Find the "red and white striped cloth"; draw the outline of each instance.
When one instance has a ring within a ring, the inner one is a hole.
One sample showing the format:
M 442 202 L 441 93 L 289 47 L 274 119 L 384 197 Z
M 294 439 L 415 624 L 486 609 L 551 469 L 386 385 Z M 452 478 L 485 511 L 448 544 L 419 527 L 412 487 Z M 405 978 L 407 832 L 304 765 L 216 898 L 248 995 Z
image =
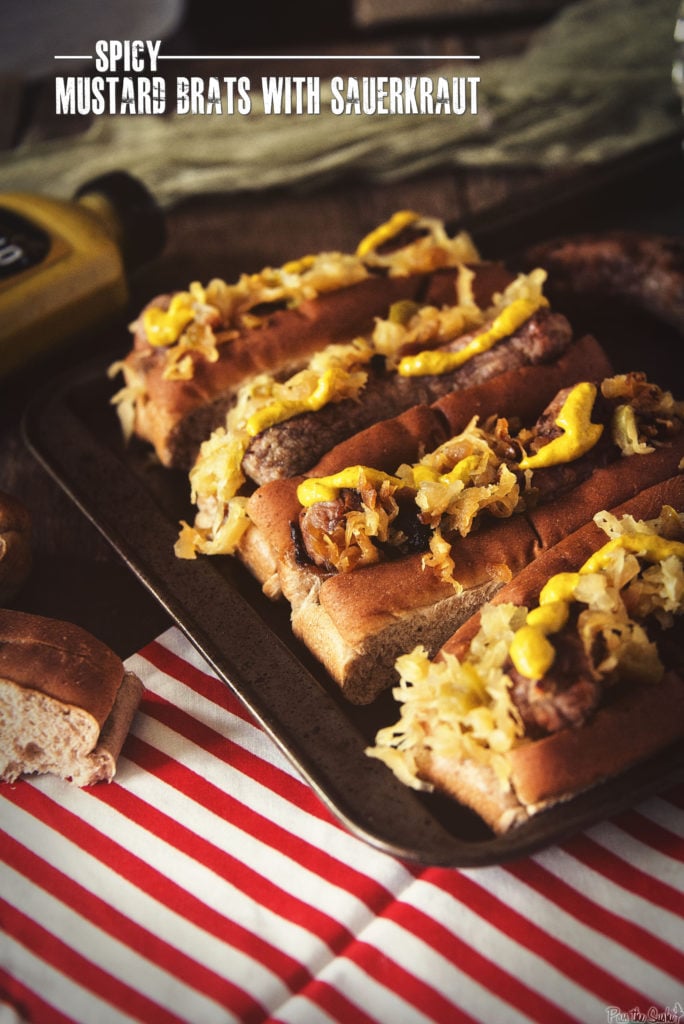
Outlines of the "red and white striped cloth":
M 639 1010 L 645 1020 L 684 1021 L 684 790 L 669 792 L 553 848 L 508 865 L 461 870 L 408 865 L 368 846 L 338 825 L 282 755 L 176 629 L 172 629 L 128 661 L 147 687 L 113 783 L 82 790 L 47 777 L 1 787 L 2 841 L 0 1022 L 41 1024 L 130 1022 L 212 1024 L 279 1022 L 291 1024 L 404 1024 L 622 1022 Z

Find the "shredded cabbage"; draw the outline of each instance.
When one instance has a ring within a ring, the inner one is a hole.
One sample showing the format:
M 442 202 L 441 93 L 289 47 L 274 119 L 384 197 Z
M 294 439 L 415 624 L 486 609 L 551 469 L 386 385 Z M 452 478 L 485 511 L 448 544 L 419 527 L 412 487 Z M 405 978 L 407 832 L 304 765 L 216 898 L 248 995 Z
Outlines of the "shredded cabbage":
M 431 661 L 422 645 L 397 659 L 395 666 L 401 681 L 392 693 L 400 706 L 399 721 L 380 730 L 367 754 L 384 762 L 402 782 L 417 789 L 433 788 L 420 774 L 420 757 L 429 754 L 460 760 L 475 760 L 492 768 L 504 790 L 510 789 L 510 763 L 506 754 L 525 740 L 521 718 L 511 698 L 511 679 L 507 673 L 510 646 L 516 633 L 527 621 L 528 608 L 503 603 L 486 605 L 481 612 L 481 624 L 463 661 L 447 654 Z M 601 661 L 594 669 L 612 685 L 631 678 L 656 685 L 664 671 L 656 646 L 646 631 L 645 620 L 653 615 L 664 625 L 671 625 L 675 616 L 684 613 L 684 567 L 681 556 L 669 554 L 652 564 L 619 547 L 611 550 L 598 571 L 578 575 L 572 599 L 582 606 L 576 627 L 587 652 L 602 650 Z M 628 515 L 621 518 L 603 510 L 593 519 L 609 538 L 642 534 L 680 540 L 684 535 L 684 514 L 665 506 L 655 520 L 639 521 Z

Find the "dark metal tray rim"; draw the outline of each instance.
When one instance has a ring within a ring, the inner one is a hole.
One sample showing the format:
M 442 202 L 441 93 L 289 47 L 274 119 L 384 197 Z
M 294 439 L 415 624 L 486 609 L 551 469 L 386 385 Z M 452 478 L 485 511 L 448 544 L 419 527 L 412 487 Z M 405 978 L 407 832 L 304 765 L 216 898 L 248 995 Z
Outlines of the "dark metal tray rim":
M 483 866 L 526 856 L 543 846 L 560 842 L 597 821 L 619 812 L 684 778 L 681 751 L 672 749 L 621 776 L 540 815 L 506 835 L 471 838 L 435 818 L 426 799 L 399 783 L 386 767 L 365 754 L 365 739 L 345 712 L 343 701 L 334 699 L 293 650 L 268 628 L 269 601 L 256 609 L 207 557 L 190 563 L 176 559 L 172 548 L 178 530 L 137 475 L 127 466 L 125 452 L 110 447 L 74 408 L 73 395 L 100 386 L 110 361 L 100 358 L 53 382 L 30 403 L 23 420 L 24 438 L 31 451 L 151 592 L 224 683 L 231 688 L 343 826 L 359 838 L 394 857 L 436 866 L 459 867 Z

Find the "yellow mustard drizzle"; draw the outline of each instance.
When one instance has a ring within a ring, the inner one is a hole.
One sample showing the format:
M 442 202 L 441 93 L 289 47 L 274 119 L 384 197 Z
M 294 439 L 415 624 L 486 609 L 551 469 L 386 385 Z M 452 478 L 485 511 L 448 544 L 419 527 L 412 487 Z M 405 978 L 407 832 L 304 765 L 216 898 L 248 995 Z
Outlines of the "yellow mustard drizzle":
M 372 486 L 381 486 L 383 482 L 387 481 L 396 486 L 403 486 L 402 481 L 398 478 L 372 468 L 358 465 L 352 467 L 348 467 L 334 474 L 324 477 L 307 479 L 300 484 L 297 490 L 297 497 L 302 507 L 309 507 L 320 502 L 335 501 L 340 489 L 347 488 L 358 488 L 362 474 Z
M 569 606 L 581 575 L 600 572 L 614 551 L 621 549 L 639 556 L 652 563 L 658 563 L 671 556 L 684 559 L 684 542 L 669 540 L 654 534 L 633 534 L 613 538 L 589 558 L 577 572 L 560 573 L 550 578 L 540 593 L 539 605 L 528 613 L 525 624 L 514 635 L 509 651 L 512 662 L 519 673 L 528 679 L 541 679 L 550 669 L 555 658 L 555 649 L 547 637 L 561 630 L 569 617 Z
M 622 536 L 611 540 L 588 560 L 582 568 L 582 572 L 600 572 L 613 551 L 620 548 L 641 557 L 650 562 L 657 563 L 673 555 L 681 559 L 684 558 L 684 542 L 667 539 L 656 534 L 646 535 L 635 534 Z
M 349 467 L 327 477 L 309 479 L 300 484 L 297 491 L 298 500 L 303 507 L 308 507 L 319 502 L 335 500 L 341 488 L 358 488 L 361 472 L 373 486 L 380 486 L 387 480 L 392 486 L 417 489 L 422 482 L 452 483 L 460 481 L 466 484 L 475 471 L 479 462 L 478 455 L 470 455 L 462 459 L 445 475 L 430 467 L 419 463 L 411 467 L 413 485 L 408 481 L 376 469 L 360 466 Z
M 193 296 L 190 292 L 180 292 L 174 295 L 167 310 L 163 310 L 153 306 L 146 309 L 142 314 L 144 330 L 148 341 L 153 347 L 165 347 L 174 343 L 179 338 L 185 327 L 194 319 Z
M 314 264 L 316 259 L 315 255 L 307 255 L 298 259 L 290 261 L 284 264 L 282 268 L 283 272 L 287 274 L 300 274 L 311 268 Z
M 580 457 L 593 448 L 603 433 L 603 425 L 591 423 L 591 416 L 597 392 L 596 386 L 588 382 L 582 382 L 572 389 L 562 407 L 555 422 L 563 430 L 563 434 L 543 446 L 536 454 L 524 457 L 519 464 L 521 469 L 537 469 L 571 461 Z
M 357 257 L 363 257 L 376 250 L 379 246 L 393 238 L 405 228 L 420 219 L 418 214 L 409 210 L 398 211 L 386 222 L 378 226 L 362 239 L 357 248 L 356 253 Z
M 475 454 L 462 458 L 447 474 L 435 474 L 436 481 L 442 483 L 453 483 L 458 482 L 467 483 L 471 478 L 475 472 L 480 462 L 480 457 Z
M 334 367 L 326 370 L 320 375 L 315 388 L 308 396 L 296 399 L 279 399 L 253 413 L 247 421 L 245 429 L 250 436 L 254 437 L 273 426 L 287 419 L 309 411 L 318 411 L 330 402 L 338 392 L 340 378 L 344 372 Z
M 512 334 L 542 306 L 549 305 L 544 297 L 533 299 L 523 298 L 515 300 L 498 314 L 488 329 L 478 334 L 466 345 L 458 351 L 427 350 L 412 356 L 406 356 L 399 361 L 398 373 L 403 376 L 442 375 L 457 369 L 473 357 L 494 347 L 496 343 Z

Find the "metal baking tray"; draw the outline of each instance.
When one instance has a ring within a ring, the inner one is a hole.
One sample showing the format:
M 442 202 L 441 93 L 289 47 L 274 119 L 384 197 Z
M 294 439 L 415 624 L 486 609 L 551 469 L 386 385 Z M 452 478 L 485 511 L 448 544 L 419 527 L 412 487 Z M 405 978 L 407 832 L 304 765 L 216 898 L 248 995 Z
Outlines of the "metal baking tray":
M 220 557 L 181 561 L 172 554 L 180 519 L 192 518 L 187 475 L 160 467 L 141 444 L 123 445 L 117 418 L 109 402 L 115 387 L 105 372 L 114 355 L 83 365 L 55 382 L 32 401 L 24 417 L 24 436 L 33 453 L 96 526 L 212 666 L 220 678 L 231 687 L 334 814 L 353 833 L 377 847 L 406 860 L 455 867 L 480 866 L 520 857 L 572 834 L 684 779 L 684 762 L 681 745 L 543 814 L 508 835 L 496 837 L 473 813 L 440 794 L 418 794 L 400 784 L 385 766 L 364 753 L 379 727 L 397 720 L 397 707 L 389 693 L 367 708 L 347 704 L 332 680 L 291 633 L 287 605 L 267 600 L 256 582 L 234 558 Z M 671 341 L 664 336 L 662 347 L 649 345 L 649 359 L 674 388 Z M 485 250 L 488 256 L 498 255 L 493 227 Z

